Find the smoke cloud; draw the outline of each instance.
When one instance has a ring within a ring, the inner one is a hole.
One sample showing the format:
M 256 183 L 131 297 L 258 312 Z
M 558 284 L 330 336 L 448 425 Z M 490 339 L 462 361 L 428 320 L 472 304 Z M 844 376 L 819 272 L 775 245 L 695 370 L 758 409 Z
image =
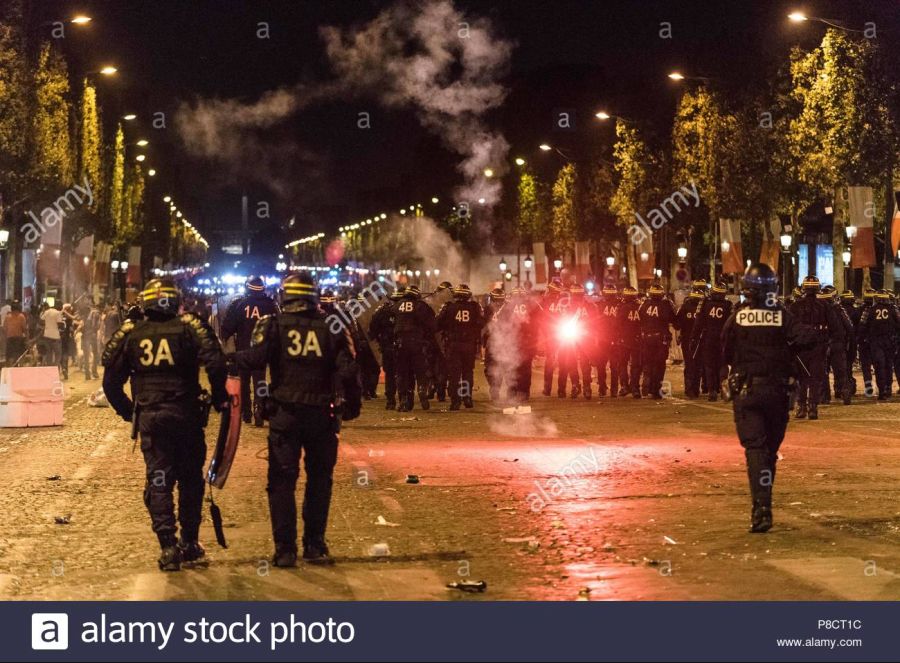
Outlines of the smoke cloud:
M 462 158 L 457 167 L 466 182 L 456 193 L 457 201 L 472 205 L 482 197 L 489 206 L 499 201 L 501 186 L 498 178 L 506 172 L 509 145 L 502 135 L 488 128 L 484 115 L 502 104 L 508 91 L 500 81 L 507 69 L 513 45 L 497 35 L 488 19 L 468 19 L 448 0 L 402 1 L 386 9 L 368 23 L 354 28 L 324 27 L 320 32 L 336 78 L 331 81 L 272 90 L 252 102 L 234 99 L 199 100 L 179 106 L 174 124 L 190 154 L 224 167 L 225 174 L 263 183 L 279 193 L 288 194 L 300 170 L 309 185 L 308 168 L 318 172 L 317 158 L 288 135 L 279 135 L 278 125 L 311 105 L 338 98 L 373 97 L 386 107 L 412 109 L 424 128 L 440 137 L 444 145 Z M 494 178 L 483 175 L 486 168 L 494 170 Z
M 386 106 L 414 108 L 422 125 L 440 137 L 448 149 L 463 157 L 458 167 L 466 182 L 456 193 L 458 202 L 473 203 L 484 197 L 487 205 L 499 201 L 501 185 L 496 178 L 505 172 L 509 145 L 502 135 L 489 129 L 484 119 L 484 114 L 502 104 L 508 91 L 500 80 L 507 70 L 513 45 L 496 34 L 489 20 L 482 18 L 470 20 L 455 8 L 451 0 L 428 0 L 424 2 L 401 2 L 385 10 L 368 24 L 356 29 L 324 28 L 320 31 L 326 45 L 326 51 L 339 80 L 350 89 L 374 95 Z M 490 179 L 483 174 L 488 167 L 494 171 L 495 177 Z

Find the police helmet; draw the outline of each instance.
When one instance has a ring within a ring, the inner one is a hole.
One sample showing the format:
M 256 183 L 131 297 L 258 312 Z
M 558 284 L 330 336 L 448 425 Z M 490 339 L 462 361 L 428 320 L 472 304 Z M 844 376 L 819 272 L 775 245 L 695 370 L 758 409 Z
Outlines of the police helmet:
M 408 286 L 403 296 L 407 298 L 420 299 L 421 295 L 420 287 L 414 284 L 409 286 Z
M 257 292 L 259 293 L 264 292 L 265 288 L 264 282 L 262 278 L 258 276 L 252 276 L 246 281 L 245 285 L 246 289 L 250 292 Z
M 777 292 L 778 280 L 777 275 L 771 267 L 764 263 L 753 263 L 746 270 L 742 280 L 742 287 L 749 297 L 758 301 L 763 298 L 768 299 L 769 294 Z
M 603 296 L 610 297 L 615 297 L 618 293 L 616 286 L 612 284 L 607 284 L 603 286 L 601 291 Z
M 830 300 L 834 298 L 836 294 L 836 289 L 831 285 L 827 285 L 822 288 L 821 292 L 816 295 L 818 299 L 826 300 Z
M 801 287 L 803 293 L 818 293 L 820 289 L 821 283 L 817 276 L 813 275 L 808 275 L 803 281 Z
M 396 301 L 402 299 L 404 295 L 405 291 L 405 286 L 400 285 L 390 294 L 390 299 Z
M 452 289 L 453 294 L 455 299 L 462 300 L 469 300 L 472 296 L 472 292 L 468 285 L 464 283 L 462 283 Z
M 437 291 L 439 291 L 447 289 L 452 289 L 453 287 L 451 282 L 445 280 L 440 283 L 437 287 Z
M 873 288 L 867 288 L 864 290 L 863 297 L 864 301 L 871 303 L 875 296 L 876 292 Z
M 711 291 L 712 294 L 720 297 L 727 293 L 728 287 L 724 282 L 718 281 L 712 286 Z
M 157 279 L 153 279 L 148 282 L 141 293 L 141 296 L 146 310 L 150 311 L 174 314 L 177 313 L 181 305 L 182 296 L 174 281 L 168 278 L 164 277 Z
M 631 286 L 626 286 L 623 290 L 622 295 L 627 299 L 636 299 L 638 295 L 638 290 Z
M 708 282 L 704 279 L 700 278 L 696 279 L 692 282 L 692 288 L 699 291 L 706 291 L 708 287 Z
M 498 287 L 491 290 L 489 294 L 490 300 L 493 302 L 502 302 L 505 298 L 505 293 L 503 289 Z
M 883 289 L 878 289 L 875 293 L 875 298 L 879 300 L 890 300 L 890 294 L 887 290 Z
M 855 301 L 855 293 L 851 290 L 844 290 L 840 295 L 840 299 L 843 301 Z
M 554 277 L 548 285 L 548 292 L 558 293 L 562 291 L 562 283 L 559 277 Z
M 584 296 L 585 292 L 584 287 L 579 284 L 573 284 L 569 289 L 569 293 L 573 296 L 580 297 Z
M 296 301 L 305 300 L 315 304 L 318 300 L 318 293 L 310 273 L 303 270 L 303 272 L 289 274 L 282 279 L 281 291 L 282 303 L 287 304 Z
M 329 304 L 333 305 L 337 303 L 337 298 L 335 294 L 332 290 L 324 290 L 319 297 L 319 302 L 323 304 Z
M 524 288 L 516 287 L 511 290 L 510 296 L 515 298 L 518 297 L 522 297 L 527 294 Z
M 659 282 L 655 282 L 650 285 L 648 290 L 648 294 L 650 298 L 656 299 L 660 299 L 664 295 L 665 291 L 662 286 Z

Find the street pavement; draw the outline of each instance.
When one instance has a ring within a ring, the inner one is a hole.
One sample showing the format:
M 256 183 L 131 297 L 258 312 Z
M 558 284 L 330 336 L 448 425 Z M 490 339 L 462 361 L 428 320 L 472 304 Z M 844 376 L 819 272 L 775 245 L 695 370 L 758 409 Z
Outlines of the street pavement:
M 157 545 L 142 501 L 143 461 L 129 438 L 130 428 L 107 408 L 88 408 L 86 396 L 100 385 L 76 374 L 67 382 L 66 425 L 56 429 L 0 429 L 0 597 L 5 599 L 174 600 L 893 600 L 900 598 L 900 441 L 896 426 L 900 403 L 879 403 L 860 395 L 851 406 L 821 406 L 819 421 L 791 421 L 775 486 L 775 528 L 767 535 L 748 535 L 749 502 L 746 475 L 728 404 L 683 400 L 679 366 L 667 370 L 675 396 L 661 400 L 532 398 L 532 414 L 506 415 L 489 403 L 479 374 L 474 409 L 448 413 L 446 402 L 409 413 L 385 411 L 383 397 L 366 403 L 361 418 L 347 425 L 342 434 L 328 537 L 336 565 L 285 570 L 270 567 L 271 546 L 266 494 L 266 430 L 246 427 L 228 485 L 214 496 L 224 515 L 229 548 L 218 548 L 207 517 L 200 532 L 209 560 L 179 573 L 163 574 L 156 569 Z M 444 587 L 448 582 L 484 579 L 488 591 L 472 595 Z M 535 367 L 535 393 L 541 390 L 540 366 Z

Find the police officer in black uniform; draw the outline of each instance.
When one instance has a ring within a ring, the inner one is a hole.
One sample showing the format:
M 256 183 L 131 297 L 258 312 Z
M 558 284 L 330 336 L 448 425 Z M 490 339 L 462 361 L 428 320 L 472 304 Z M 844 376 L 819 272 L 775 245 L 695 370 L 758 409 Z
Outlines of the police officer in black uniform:
M 648 298 L 639 306 L 638 313 L 640 323 L 641 337 L 643 381 L 646 386 L 646 395 L 657 400 L 663 397 L 662 388 L 671 337 L 670 327 L 674 322 L 676 314 L 672 302 L 664 296 L 665 292 L 660 283 L 653 283 L 648 290 Z
M 438 402 L 444 402 L 449 388 L 449 367 L 446 348 L 443 343 L 442 334 L 436 334 L 435 338 L 429 349 L 429 361 L 431 380 L 431 385 L 429 389 L 429 398 L 437 398 Z M 435 314 L 439 312 L 443 306 L 453 298 L 452 285 L 449 281 L 442 281 L 431 295 L 425 298 Z
M 221 337 L 224 342 L 235 335 L 235 347 L 237 351 L 249 349 L 253 330 L 257 322 L 263 317 L 277 312 L 277 305 L 265 292 L 265 286 L 261 277 L 253 276 L 248 279 L 245 285 L 247 293 L 232 302 L 226 311 L 221 327 Z M 253 373 L 245 372 L 241 374 L 241 390 L 242 418 L 245 423 L 249 423 L 252 417 L 255 427 L 263 426 L 265 394 L 267 390 L 265 382 L 265 370 Z M 254 394 L 251 402 L 251 387 Z
M 396 305 L 402 298 L 403 292 L 402 288 L 397 288 L 376 310 L 370 322 L 369 331 L 369 336 L 378 343 L 384 375 L 386 403 L 386 409 L 393 410 L 397 408 L 397 353 L 395 343 L 394 329 L 396 313 Z
M 415 389 L 418 393 L 421 407 L 424 411 L 430 409 L 429 392 L 430 373 L 428 360 L 430 350 L 434 343 L 435 327 L 435 316 L 433 311 L 421 298 L 418 286 L 412 285 L 405 290 L 401 299 L 396 305 L 394 332 L 397 346 L 397 362 L 399 399 L 398 411 L 412 411 L 414 402 L 413 393 Z
M 616 397 L 619 386 L 619 360 L 617 354 L 617 346 L 618 330 L 617 313 L 620 302 L 616 286 L 612 284 L 605 284 L 602 289 L 602 296 L 597 305 L 598 319 L 596 328 L 597 344 L 597 352 L 596 359 L 598 379 L 598 391 L 600 398 L 607 395 L 606 370 L 609 366 L 609 393 L 611 397 Z
M 853 367 L 857 357 L 858 351 L 858 328 L 861 317 L 861 309 L 856 306 L 856 301 L 855 294 L 850 290 L 845 290 L 840 297 L 840 304 L 845 314 L 852 324 L 852 333 L 848 339 L 846 355 L 846 371 L 849 383 L 851 395 L 855 395 L 857 391 L 857 385 L 856 380 L 853 374 Z
M 640 379 L 642 370 L 641 365 L 640 324 L 638 293 L 637 289 L 627 285 L 623 290 L 622 301 L 617 310 L 617 329 L 619 336 L 617 342 L 620 354 L 619 374 L 620 384 L 619 396 L 624 396 L 630 392 L 637 399 L 641 398 Z
M 818 342 L 810 348 L 798 353 L 798 362 L 800 366 L 800 391 L 796 418 L 818 419 L 818 405 L 821 401 L 826 375 L 826 363 L 829 338 L 834 334 L 840 323 L 832 307 L 816 297 L 820 289 L 820 281 L 816 276 L 810 275 L 805 278 L 802 284 L 802 297 L 791 305 L 790 311 L 799 321 L 815 329 L 819 333 Z
M 854 334 L 853 324 L 846 312 L 839 302 L 836 289 L 830 285 L 823 288 L 817 297 L 833 308 L 838 323 L 829 338 L 828 347 L 828 357 L 826 369 L 826 378 L 824 386 L 825 397 L 823 402 L 830 403 L 831 399 L 831 390 L 828 378 L 829 370 L 834 376 L 834 384 L 835 398 L 840 397 L 843 404 L 847 405 L 851 403 L 851 393 L 850 373 L 847 366 L 847 353 L 850 340 Z
M 482 310 L 479 304 L 472 300 L 472 292 L 467 284 L 461 284 L 452 289 L 453 299 L 443 305 L 438 314 L 436 322 L 438 333 L 443 336 L 443 346 L 447 363 L 449 380 L 448 387 L 451 402 L 450 410 L 459 410 L 462 403 L 467 408 L 473 408 L 472 392 L 474 383 L 474 365 L 478 342 L 484 322 Z
M 864 394 L 869 397 L 876 396 L 875 385 L 873 381 L 873 364 L 872 355 L 868 339 L 860 333 L 859 327 L 857 324 L 857 345 L 860 364 L 863 380 Z M 866 311 L 874 305 L 876 291 L 872 288 L 866 288 L 863 293 L 863 304 L 859 311 L 860 322 Z
M 212 391 L 212 403 L 219 411 L 228 399 L 225 391 L 226 359 L 213 332 L 194 314 L 179 315 L 181 294 L 170 279 L 153 279 L 142 292 L 146 318 L 139 321 L 126 320 L 114 334 L 105 349 L 102 360 L 105 369 L 103 388 L 109 402 L 119 416 L 128 421 L 134 421 L 146 465 L 145 503 L 162 550 L 158 566 L 165 571 L 178 571 L 182 561 L 195 561 L 205 554 L 198 540 L 204 484 L 202 468 L 206 453 L 204 434 L 205 417 L 198 377 L 200 364 L 205 367 Z M 176 481 L 178 485 L 178 520 L 181 526 L 181 541 L 178 540 L 173 494 Z M 130 378 L 134 404 L 124 392 L 123 386 Z
M 722 283 L 718 283 L 713 286 L 709 297 L 704 301 L 699 310 L 693 326 L 691 338 L 691 355 L 698 360 L 709 390 L 708 401 L 716 401 L 718 397 L 718 386 L 720 382 L 721 344 L 720 338 L 725 321 L 730 317 L 732 310 L 732 303 L 725 298 L 727 287 Z
M 505 291 L 499 287 L 491 290 L 489 294 L 489 302 L 484 311 L 484 321 L 481 342 L 484 349 L 484 370 L 489 389 L 489 394 L 491 401 L 497 401 L 500 396 L 500 392 L 504 379 L 504 370 L 497 360 L 495 349 L 491 341 L 491 335 L 495 326 L 491 324 L 498 310 L 503 306 L 505 299 Z
M 873 361 L 879 401 L 890 400 L 893 380 L 893 360 L 896 347 L 896 334 L 900 327 L 900 316 L 891 301 L 889 293 L 884 290 L 878 290 L 875 295 L 873 304 L 864 310 L 860 321 L 859 332 L 860 338 L 865 341 Z
M 282 312 L 262 318 L 254 329 L 251 348 L 234 355 L 234 366 L 239 370 L 260 370 L 268 366 L 271 373 L 270 406 L 270 431 L 268 437 L 268 497 L 275 548 L 273 564 L 279 567 L 293 567 L 297 562 L 297 519 L 295 493 L 302 451 L 307 476 L 302 512 L 304 524 L 303 559 L 309 563 L 326 564 L 332 562 L 325 538 L 341 422 L 358 417 L 361 405 L 361 383 L 349 331 L 345 328 L 333 332 L 326 321 L 327 314 L 319 309 L 316 289 L 308 273 L 289 274 L 283 281 Z
M 768 531 L 772 526 L 772 490 L 775 478 L 777 457 L 789 420 L 790 394 L 794 381 L 793 345 L 803 345 L 816 341 L 814 331 L 803 326 L 779 303 L 777 296 L 778 279 L 769 265 L 758 263 L 748 267 L 743 279 L 743 288 L 747 301 L 736 309 L 726 322 L 722 334 L 722 363 L 730 367 L 729 384 L 737 433 L 745 453 L 752 503 L 750 532 L 759 533 Z
M 701 364 L 693 354 L 691 347 L 692 330 L 695 323 L 697 315 L 706 295 L 707 282 L 702 279 L 698 279 L 693 282 L 691 291 L 681 304 L 676 315 L 674 326 L 679 333 L 679 344 L 681 348 L 684 364 L 684 374 L 685 394 L 687 398 L 694 399 L 699 397 L 700 387 Z

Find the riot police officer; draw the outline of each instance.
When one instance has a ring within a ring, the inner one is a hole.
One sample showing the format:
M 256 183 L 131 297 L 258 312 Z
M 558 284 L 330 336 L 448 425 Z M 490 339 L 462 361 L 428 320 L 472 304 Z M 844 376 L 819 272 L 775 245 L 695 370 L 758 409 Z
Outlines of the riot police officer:
M 641 361 L 644 378 L 645 394 L 657 400 L 663 398 L 662 383 L 664 379 L 671 335 L 669 328 L 675 321 L 675 311 L 672 302 L 664 297 L 665 292 L 661 284 L 655 282 L 649 287 L 647 299 L 640 305 L 638 311 L 641 333 Z
M 427 411 L 430 407 L 429 397 L 430 375 L 428 359 L 435 335 L 435 316 L 433 311 L 421 298 L 418 286 L 412 285 L 405 290 L 401 299 L 396 303 L 394 333 L 397 346 L 397 363 L 399 400 L 398 411 L 411 411 L 414 403 L 413 396 L 414 389 L 418 392 L 421 408 Z
M 239 351 L 249 349 L 252 332 L 257 322 L 264 316 L 274 314 L 277 310 L 277 305 L 265 292 L 265 285 L 263 279 L 257 276 L 251 276 L 245 284 L 247 294 L 234 300 L 227 309 L 221 327 L 221 337 L 224 343 L 233 336 L 235 337 L 235 349 Z M 264 418 L 264 396 L 266 392 L 265 379 L 265 370 L 251 374 L 246 372 L 241 375 L 241 390 L 242 418 L 245 423 L 249 423 L 252 417 L 255 426 L 262 426 Z M 251 389 L 254 396 L 251 400 Z
M 132 423 L 138 433 L 146 467 L 144 497 L 162 552 L 158 561 L 161 571 L 178 571 L 182 561 L 194 561 L 206 554 L 198 540 L 204 485 L 202 469 L 206 453 L 203 428 L 206 423 L 198 375 L 200 364 L 205 367 L 212 391 L 212 404 L 220 411 L 228 399 L 225 389 L 226 359 L 213 332 L 194 314 L 179 315 L 181 294 L 170 279 L 153 279 L 142 292 L 146 318 L 139 321 L 126 320 L 113 335 L 105 349 L 102 360 L 105 369 L 103 388 L 109 402 L 119 416 Z M 181 537 L 178 541 L 173 493 L 177 481 L 178 485 L 178 521 L 181 526 Z M 130 378 L 134 404 L 124 392 L 123 386 Z
M 539 327 L 543 314 L 540 306 L 528 296 L 524 289 L 515 287 L 493 319 L 490 337 L 491 351 L 504 373 L 504 380 L 507 385 L 507 398 L 515 403 L 523 403 L 530 398 L 533 359 L 537 346 Z
M 619 396 L 626 395 L 630 392 L 636 400 L 641 397 L 640 381 L 641 373 L 640 317 L 638 312 L 639 306 L 637 289 L 627 285 L 623 290 L 622 300 L 617 311 L 617 330 L 619 334 L 617 342 L 620 352 L 619 376 L 620 382 Z
M 748 268 L 743 279 L 743 292 L 748 299 L 733 312 L 726 322 L 722 332 L 722 363 L 730 367 L 729 384 L 737 433 L 745 453 L 752 503 L 750 533 L 767 532 L 772 526 L 772 491 L 775 479 L 778 451 L 784 438 L 789 418 L 790 394 L 794 381 L 793 345 L 801 346 L 817 341 L 815 332 L 799 323 L 794 316 L 779 303 L 777 296 L 778 281 L 775 272 L 767 265 L 758 262 Z
M 817 297 L 833 308 L 838 323 L 832 331 L 828 341 L 828 352 L 826 368 L 826 377 L 824 387 L 825 397 L 823 402 L 830 403 L 831 397 L 831 391 L 828 376 L 829 370 L 834 376 L 834 387 L 835 397 L 840 397 L 843 404 L 847 405 L 851 404 L 851 387 L 849 373 L 847 366 L 847 351 L 849 342 L 854 333 L 853 325 L 848 315 L 837 299 L 837 290 L 829 284 Z
M 609 394 L 613 397 L 617 396 L 619 385 L 619 361 L 617 355 L 617 312 L 620 302 L 617 288 L 612 284 L 607 284 L 602 287 L 602 296 L 597 306 L 598 312 L 598 321 L 596 329 L 597 341 L 596 361 L 598 378 L 598 390 L 599 396 L 604 397 L 607 393 L 606 371 L 609 366 Z
M 896 347 L 895 335 L 900 328 L 900 314 L 893 305 L 886 290 L 878 290 L 875 295 L 873 304 L 863 311 L 859 328 L 860 338 L 865 341 L 874 364 L 876 381 L 879 401 L 889 400 L 891 395 L 893 379 L 893 360 Z
M 826 374 L 825 369 L 828 340 L 835 332 L 839 324 L 833 308 L 817 298 L 820 287 L 820 281 L 815 275 L 808 275 L 802 283 L 802 297 L 791 305 L 790 311 L 799 321 L 818 331 L 818 342 L 810 348 L 797 354 L 800 365 L 800 392 L 798 400 L 799 404 L 796 418 L 818 419 L 818 405 L 821 400 Z
M 558 325 L 556 331 L 559 339 L 557 353 L 559 370 L 558 383 L 558 395 L 561 399 L 566 396 L 567 383 L 571 381 L 571 398 L 577 398 L 581 393 L 588 401 L 592 396 L 592 388 L 591 366 L 594 356 L 596 340 L 594 333 L 597 316 L 596 308 L 591 301 L 586 301 L 584 288 L 576 283 L 568 288 L 558 302 Z
M 858 328 L 861 316 L 861 311 L 856 305 L 856 301 L 855 294 L 850 290 L 845 290 L 840 297 L 840 304 L 845 314 L 852 324 L 852 332 L 847 340 L 846 363 L 846 371 L 851 395 L 855 394 L 857 390 L 857 385 L 856 380 L 853 374 L 853 366 L 858 354 Z
M 489 302 L 484 311 L 484 321 L 481 340 L 484 351 L 484 368 L 485 376 L 489 386 L 489 394 L 491 401 L 498 401 L 500 394 L 500 390 L 503 385 L 504 372 L 497 358 L 491 339 L 491 334 L 494 326 L 491 324 L 498 310 L 502 307 L 505 300 L 505 291 L 501 288 L 493 288 L 489 294 Z
M 396 408 L 397 383 L 396 354 L 394 331 L 396 304 L 401 300 L 403 292 L 402 288 L 398 288 L 391 294 L 389 299 L 385 301 L 376 309 L 369 326 L 369 336 L 375 340 L 379 347 L 384 375 L 386 403 L 386 409 L 391 410 Z
M 693 326 L 691 338 L 691 356 L 698 360 L 709 390 L 708 401 L 716 401 L 718 396 L 717 387 L 720 381 L 721 345 L 720 340 L 721 334 L 725 321 L 730 317 L 732 310 L 732 303 L 725 298 L 727 287 L 722 283 L 717 283 L 713 287 L 709 296 L 703 303 L 699 310 Z
M 704 301 L 707 285 L 706 280 L 698 279 L 692 283 L 692 290 L 682 303 L 677 312 L 674 325 L 679 334 L 679 344 L 681 348 L 684 362 L 684 374 L 685 394 L 688 399 L 699 398 L 700 386 L 701 363 L 694 357 L 691 347 L 692 331 L 700 308 Z
M 473 408 L 472 392 L 474 384 L 474 365 L 478 342 L 484 322 L 482 310 L 479 304 L 472 300 L 472 293 L 468 285 L 461 284 L 452 289 L 453 299 L 443 305 L 437 317 L 436 323 L 439 335 L 443 336 L 443 344 L 448 371 L 449 381 L 448 386 L 451 404 L 449 410 L 459 410 L 462 403 L 467 408 Z
M 868 339 L 859 333 L 857 337 L 858 352 L 862 376 L 865 396 L 872 397 L 876 395 L 875 384 L 873 381 L 873 361 Z M 859 312 L 860 321 L 867 310 L 874 305 L 876 291 L 872 288 L 866 288 L 863 293 L 863 302 Z M 859 332 L 859 326 L 856 330 Z
M 441 335 L 437 334 L 429 349 L 431 384 L 429 391 L 429 398 L 437 398 L 438 402 L 445 402 L 447 393 L 449 369 L 446 351 Z M 453 298 L 452 285 L 449 281 L 442 281 L 427 300 L 427 302 L 436 316 L 443 306 Z
M 545 318 L 542 322 L 544 343 L 544 374 L 542 394 L 549 397 L 552 393 L 553 377 L 557 364 L 557 357 L 559 346 L 559 340 L 557 334 L 557 326 L 560 319 L 560 306 L 565 307 L 569 295 L 563 296 L 561 283 L 557 277 L 549 283 L 546 291 L 543 296 L 542 309 Z M 564 390 L 564 384 L 559 387 Z
M 260 370 L 268 366 L 271 373 L 271 411 L 268 441 L 268 498 L 275 549 L 273 564 L 278 567 L 295 567 L 297 555 L 297 519 L 295 493 L 299 472 L 299 462 L 302 451 L 307 475 L 303 504 L 303 560 L 316 564 L 332 563 L 325 538 L 341 422 L 358 417 L 361 405 L 361 383 L 349 333 L 345 327 L 336 333 L 330 331 L 326 313 L 319 309 L 316 288 L 309 273 L 289 274 L 283 281 L 282 312 L 262 318 L 254 329 L 251 348 L 234 355 L 234 366 L 239 370 Z

